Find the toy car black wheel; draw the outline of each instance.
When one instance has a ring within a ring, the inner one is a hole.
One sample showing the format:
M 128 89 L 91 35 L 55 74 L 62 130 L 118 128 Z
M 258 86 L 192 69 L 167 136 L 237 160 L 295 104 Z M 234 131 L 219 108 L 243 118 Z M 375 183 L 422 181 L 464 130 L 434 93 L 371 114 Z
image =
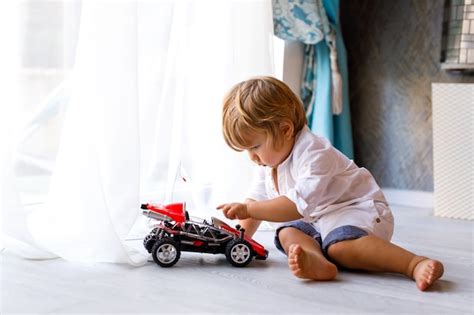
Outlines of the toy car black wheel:
M 143 243 L 143 244 L 146 250 L 150 253 L 155 242 L 158 240 L 159 236 L 158 234 L 160 233 L 161 229 L 159 228 L 155 228 L 144 238 Z
M 163 267 L 171 267 L 179 260 L 181 252 L 177 243 L 173 239 L 169 238 L 163 238 L 163 239 L 156 241 L 152 249 L 152 255 L 154 262 Z
M 149 233 L 145 238 L 144 237 L 143 244 L 146 250 L 150 253 L 151 253 L 152 248 L 157 239 L 157 236 L 154 234 Z
M 246 241 L 240 240 L 233 240 L 229 242 L 226 248 L 226 252 L 225 252 L 227 260 L 234 266 L 239 267 L 243 267 L 247 265 L 251 262 L 253 255 L 250 245 Z

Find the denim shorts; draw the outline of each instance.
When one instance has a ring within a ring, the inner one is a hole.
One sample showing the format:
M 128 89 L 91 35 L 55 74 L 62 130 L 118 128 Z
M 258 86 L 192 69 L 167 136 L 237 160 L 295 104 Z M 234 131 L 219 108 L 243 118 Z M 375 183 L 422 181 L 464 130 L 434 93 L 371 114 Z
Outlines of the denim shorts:
M 308 235 L 314 239 L 321 247 L 325 255 L 327 255 L 327 250 L 329 246 L 340 241 L 356 239 L 368 235 L 367 232 L 355 226 L 350 225 L 340 226 L 329 232 L 327 236 L 323 240 L 320 233 L 316 229 L 313 225 L 302 220 L 296 220 L 283 224 L 277 228 L 274 241 L 277 248 L 282 252 L 286 254 L 283 249 L 278 236 L 281 230 L 288 227 L 292 227 L 297 229 Z

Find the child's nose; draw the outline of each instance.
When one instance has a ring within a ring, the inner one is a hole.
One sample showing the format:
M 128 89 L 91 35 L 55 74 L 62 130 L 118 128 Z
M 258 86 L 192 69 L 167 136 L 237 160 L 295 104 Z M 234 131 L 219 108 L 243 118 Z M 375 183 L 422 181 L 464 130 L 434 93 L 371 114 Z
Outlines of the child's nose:
M 258 164 L 260 163 L 260 159 L 259 159 L 258 155 L 252 152 L 249 152 L 249 156 L 252 161 Z

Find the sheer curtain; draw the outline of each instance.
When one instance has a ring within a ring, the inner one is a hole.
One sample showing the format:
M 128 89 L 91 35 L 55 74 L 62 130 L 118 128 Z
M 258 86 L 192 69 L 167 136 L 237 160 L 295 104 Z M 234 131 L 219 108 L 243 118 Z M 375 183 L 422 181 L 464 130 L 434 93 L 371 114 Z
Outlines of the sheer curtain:
M 129 244 L 130 234 L 142 223 L 139 208 L 140 202 L 157 202 L 186 201 L 190 214 L 203 217 L 218 216 L 215 206 L 219 203 L 244 198 L 251 169 L 246 156 L 233 152 L 226 147 L 222 138 L 220 114 L 222 97 L 232 84 L 255 75 L 274 75 L 272 14 L 270 0 L 238 1 L 177 1 L 83 1 L 79 6 L 81 12 L 74 68 L 41 104 L 40 108 L 27 119 L 14 120 L 12 111 L 7 110 L 11 123 L 2 129 L 9 135 L 2 137 L 2 188 L 1 192 L 3 245 L 9 251 L 31 258 L 59 257 L 76 261 L 117 262 L 138 265 L 146 261 L 145 252 Z M 57 119 L 55 136 L 58 144 L 46 159 L 35 156 L 34 136 L 40 129 L 31 127 L 53 119 Z M 30 187 L 40 188 L 36 201 L 30 207 L 25 197 Z M 41 168 L 44 181 L 34 182 L 27 169 Z

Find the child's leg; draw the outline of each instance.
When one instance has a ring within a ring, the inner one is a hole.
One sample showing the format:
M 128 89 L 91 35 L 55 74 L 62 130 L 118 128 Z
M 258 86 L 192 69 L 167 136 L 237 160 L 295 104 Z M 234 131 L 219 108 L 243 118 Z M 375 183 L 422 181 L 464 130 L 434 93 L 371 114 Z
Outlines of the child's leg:
M 328 251 L 329 257 L 342 266 L 348 268 L 375 271 L 393 272 L 403 274 L 415 280 L 419 289 L 423 291 L 426 289 L 442 276 L 444 269 L 441 262 L 424 257 L 416 255 L 404 249 L 384 240 L 372 235 L 371 235 L 352 240 L 342 241 L 329 246 Z
M 288 257 L 288 265 L 295 276 L 300 278 L 318 280 L 331 280 L 335 278 L 337 274 L 337 267 L 326 259 L 322 252 L 320 245 L 312 237 L 293 227 L 286 227 L 279 231 L 278 235 L 280 243 Z

